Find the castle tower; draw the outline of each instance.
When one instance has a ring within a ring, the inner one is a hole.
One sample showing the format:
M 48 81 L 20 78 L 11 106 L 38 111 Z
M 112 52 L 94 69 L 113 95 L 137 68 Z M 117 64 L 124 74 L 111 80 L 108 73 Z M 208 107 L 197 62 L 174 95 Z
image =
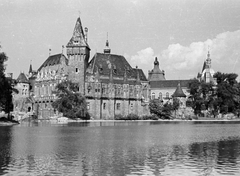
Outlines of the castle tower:
M 208 52 L 206 62 L 206 76 L 205 80 L 206 78 L 206 83 L 210 83 L 211 81 L 211 75 L 210 71 L 211 67 L 211 60 L 209 50 Z
M 150 72 L 149 70 L 148 77 L 149 81 L 156 81 L 165 80 L 165 74 L 163 70 L 160 70 L 159 66 L 159 62 L 156 56 L 154 63 L 154 67 Z
M 90 53 L 90 49 L 87 43 L 87 37 L 86 39 L 87 33 L 87 28 L 85 28 L 85 30 L 86 36 L 84 33 L 80 18 L 80 16 L 77 20 L 73 33 L 73 35 L 66 47 L 67 48 L 68 64 L 69 68 L 68 73 L 69 78 L 72 82 L 80 84 L 79 85 L 79 89 L 80 93 L 84 93 L 84 84 L 85 80 L 86 70 L 88 63 Z

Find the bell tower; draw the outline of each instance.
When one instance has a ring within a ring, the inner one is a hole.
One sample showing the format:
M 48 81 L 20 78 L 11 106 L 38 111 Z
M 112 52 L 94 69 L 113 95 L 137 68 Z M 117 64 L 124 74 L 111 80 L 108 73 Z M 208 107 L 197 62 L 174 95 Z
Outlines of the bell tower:
M 81 17 L 79 17 L 76 22 L 72 37 L 68 43 L 66 47 L 67 48 L 68 66 L 68 76 L 71 81 L 79 84 L 79 89 L 80 93 L 84 94 L 84 87 L 85 80 L 86 70 L 88 63 L 90 53 L 90 49 L 87 43 L 87 34 L 88 30 L 89 29 L 85 28 L 85 35 L 84 33 L 80 18 Z

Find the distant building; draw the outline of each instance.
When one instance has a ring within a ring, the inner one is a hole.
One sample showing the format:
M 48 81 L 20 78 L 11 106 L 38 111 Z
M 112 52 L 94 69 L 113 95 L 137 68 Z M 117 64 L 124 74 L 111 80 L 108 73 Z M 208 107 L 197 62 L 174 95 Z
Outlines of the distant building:
M 159 62 L 157 58 L 155 58 L 153 70 L 149 71 L 149 77 L 148 75 L 149 80 L 150 90 L 150 99 L 159 99 L 165 102 L 169 101 L 174 96 L 179 96 L 181 90 L 181 96 L 184 95 L 185 95 L 186 98 L 189 94 L 187 90 L 188 90 L 188 85 L 190 81 L 191 80 L 166 80 L 165 77 L 165 72 L 159 68 Z
M 201 73 L 198 73 L 197 77 L 199 80 L 200 81 L 204 81 L 206 83 L 210 83 L 210 82 L 214 84 L 216 84 L 216 80 L 213 77 L 214 73 L 215 73 L 213 69 L 211 67 L 211 60 L 209 51 L 208 50 L 207 59 L 204 61 L 202 71 Z
M 13 91 L 13 101 L 14 109 L 12 109 L 16 112 L 22 112 L 26 113 L 27 112 L 31 112 L 33 111 L 33 107 L 34 101 L 31 93 L 32 89 L 32 83 L 28 80 L 33 76 L 32 74 L 30 78 L 28 73 L 28 75 L 27 76 L 24 72 L 20 73 L 18 77 L 15 81 L 15 85 L 14 88 L 18 90 L 18 93 L 14 93 Z
M 53 92 L 57 84 L 64 80 L 70 80 L 79 85 L 79 92 L 86 96 L 88 110 L 93 119 L 114 119 L 116 114 L 126 115 L 133 113 L 139 115 L 149 114 L 147 103 L 149 94 L 149 84 L 142 70 L 137 68 L 132 68 L 131 66 L 123 56 L 112 54 L 107 40 L 106 45 L 103 53 L 96 53 L 89 62 L 90 52 L 90 48 L 87 42 L 87 28 L 85 28 L 85 35 L 83 30 L 80 18 L 78 18 L 74 30 L 73 35 L 67 45 L 67 58 L 62 54 L 53 55 L 48 57 L 46 61 L 42 64 L 38 70 L 34 85 L 35 110 L 40 118 L 48 118 L 56 113 L 56 111 L 50 104 L 57 98 Z

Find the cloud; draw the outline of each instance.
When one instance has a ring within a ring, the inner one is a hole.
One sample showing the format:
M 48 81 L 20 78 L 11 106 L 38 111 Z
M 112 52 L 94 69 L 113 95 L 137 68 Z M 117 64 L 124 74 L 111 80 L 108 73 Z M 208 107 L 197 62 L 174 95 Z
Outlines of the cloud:
M 131 66 L 133 67 L 138 66 L 138 68 L 144 69 L 143 70 L 144 72 L 147 77 L 148 70 L 152 69 L 153 65 L 154 59 L 157 55 L 154 54 L 154 50 L 150 47 L 147 48 L 142 50 L 141 50 L 137 52 L 137 54 L 138 55 L 130 56 L 126 54 L 124 55 L 128 60 L 129 61 Z
M 168 79 L 189 79 L 195 77 L 200 70 L 202 69 L 203 63 L 207 56 L 208 48 L 209 48 L 212 61 L 212 68 L 216 71 L 227 73 L 236 73 L 240 76 L 240 70 L 238 69 L 240 66 L 239 58 L 240 56 L 240 30 L 232 32 L 226 32 L 219 34 L 213 39 L 208 39 L 205 41 L 193 42 L 188 46 L 184 46 L 178 43 L 169 45 L 168 48 L 159 53 L 154 53 L 153 49 L 149 47 L 138 52 L 137 51 L 137 55 L 132 56 L 128 56 L 131 65 L 136 65 L 144 70 L 145 74 L 147 74 L 147 70 L 151 70 L 153 67 L 153 62 L 155 57 L 157 56 L 160 62 L 160 69 L 165 70 L 167 80 Z

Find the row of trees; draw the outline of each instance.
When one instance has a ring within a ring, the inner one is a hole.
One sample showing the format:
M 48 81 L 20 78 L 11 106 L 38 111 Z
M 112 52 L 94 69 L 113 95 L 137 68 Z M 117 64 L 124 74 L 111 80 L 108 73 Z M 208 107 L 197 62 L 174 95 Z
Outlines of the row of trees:
M 237 115 L 239 115 L 240 109 L 240 84 L 237 80 L 238 75 L 234 73 L 224 73 L 218 72 L 214 74 L 214 76 L 217 84 L 201 82 L 197 79 L 193 79 L 189 86 L 190 100 L 189 98 L 188 104 L 194 109 L 194 113 L 200 115 L 203 109 L 204 110 L 208 110 L 209 113 L 214 116 L 220 113 L 226 114 L 227 113 L 233 113 Z
M 215 117 L 217 114 L 222 113 L 222 114 L 233 113 L 238 116 L 240 115 L 240 84 L 237 80 L 238 75 L 234 73 L 226 73 L 216 72 L 213 77 L 216 81 L 215 83 L 211 82 L 212 83 L 206 83 L 197 79 L 192 79 L 189 84 L 188 89 L 190 95 L 187 101 L 187 106 L 193 108 L 195 115 L 199 115 L 199 116 L 203 115 L 204 110 L 207 114 Z M 179 101 L 175 97 L 172 102 L 168 102 L 164 104 L 164 103 L 159 100 L 151 100 L 149 105 L 150 113 L 154 114 L 163 119 L 169 119 L 175 110 L 175 113 L 179 106 Z

